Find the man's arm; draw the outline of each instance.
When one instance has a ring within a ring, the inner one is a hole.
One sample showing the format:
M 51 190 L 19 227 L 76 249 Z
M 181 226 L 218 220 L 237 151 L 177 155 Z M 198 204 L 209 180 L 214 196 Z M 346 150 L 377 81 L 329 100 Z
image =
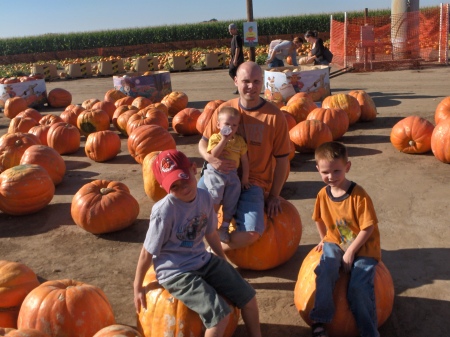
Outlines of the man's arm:
M 277 215 L 281 210 L 279 195 L 284 184 L 286 179 L 287 172 L 289 165 L 289 161 L 288 156 L 285 156 L 276 158 L 276 161 L 273 178 L 271 189 L 268 197 L 266 200 L 266 212 L 269 217 L 273 217 Z

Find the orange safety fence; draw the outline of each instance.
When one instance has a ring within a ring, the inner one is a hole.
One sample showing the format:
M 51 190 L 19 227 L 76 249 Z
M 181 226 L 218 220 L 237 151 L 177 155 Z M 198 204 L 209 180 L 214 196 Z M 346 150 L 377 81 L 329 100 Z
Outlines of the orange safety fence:
M 344 15 L 344 22 L 338 21 L 331 18 L 330 41 L 330 49 L 334 55 L 332 64 L 343 68 L 351 67 L 357 70 L 392 69 L 403 67 L 407 64 L 417 66 L 428 62 L 446 64 L 448 63 L 448 52 L 449 44 L 448 40 L 449 28 L 449 5 L 445 4 L 438 7 L 423 9 L 419 11 L 392 15 L 348 19 Z

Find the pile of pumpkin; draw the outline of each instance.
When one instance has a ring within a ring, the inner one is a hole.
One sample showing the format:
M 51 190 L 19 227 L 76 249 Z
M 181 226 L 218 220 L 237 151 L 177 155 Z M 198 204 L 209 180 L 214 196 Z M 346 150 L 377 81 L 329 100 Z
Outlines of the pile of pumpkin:
M 431 151 L 437 159 L 444 163 L 450 163 L 450 96 L 442 99 L 435 109 L 434 117 L 435 125 L 426 119 L 416 115 L 412 115 L 402 119 L 393 126 L 390 136 L 390 141 L 395 148 L 404 153 L 411 154 L 423 154 Z

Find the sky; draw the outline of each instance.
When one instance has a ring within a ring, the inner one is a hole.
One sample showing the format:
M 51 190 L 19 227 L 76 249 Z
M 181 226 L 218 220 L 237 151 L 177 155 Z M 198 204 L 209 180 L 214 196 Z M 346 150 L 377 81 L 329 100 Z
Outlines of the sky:
M 247 19 L 247 0 L 211 0 L 207 1 L 195 0 L 159 0 L 155 1 L 147 0 L 79 0 L 75 1 L 67 0 L 24 0 L 20 1 L 1 1 L 2 23 L 0 30 L 0 38 L 32 36 L 50 33 L 67 33 L 143 27 L 193 23 L 197 23 L 213 19 L 230 22 Z M 254 22 L 259 18 L 288 16 L 292 15 L 315 14 L 357 11 L 376 9 L 390 9 L 393 0 L 323 0 L 319 1 L 305 0 L 252 0 Z M 420 7 L 437 6 L 442 2 L 431 0 L 417 0 Z M 23 6 L 23 10 L 17 11 Z

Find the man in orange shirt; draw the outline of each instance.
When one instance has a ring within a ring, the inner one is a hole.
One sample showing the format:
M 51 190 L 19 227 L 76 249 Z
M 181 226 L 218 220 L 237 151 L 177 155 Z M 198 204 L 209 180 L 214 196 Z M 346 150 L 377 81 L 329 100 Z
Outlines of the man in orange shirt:
M 269 217 L 275 216 L 281 211 L 279 196 L 286 177 L 289 163 L 288 157 L 290 150 L 289 134 L 285 117 L 277 107 L 261 98 L 260 94 L 263 83 L 262 70 L 258 64 L 249 61 L 244 63 L 238 68 L 235 83 L 239 91 L 239 98 L 232 99 L 222 104 L 213 114 L 207 126 L 199 143 L 199 151 L 203 158 L 217 170 L 225 173 L 237 168 L 234 161 L 215 157 L 207 151 L 208 140 L 211 135 L 218 132 L 217 125 L 217 114 L 222 106 L 232 106 L 241 113 L 241 122 L 237 133 L 245 139 L 247 144 L 250 171 L 249 176 L 250 189 L 242 190 L 238 203 L 238 207 L 234 217 L 236 222 L 237 230 L 231 233 L 229 243 L 221 243 L 224 250 L 234 249 L 247 246 L 254 242 L 262 235 L 264 228 L 264 210 Z M 199 188 L 205 188 L 202 178 L 199 182 Z

